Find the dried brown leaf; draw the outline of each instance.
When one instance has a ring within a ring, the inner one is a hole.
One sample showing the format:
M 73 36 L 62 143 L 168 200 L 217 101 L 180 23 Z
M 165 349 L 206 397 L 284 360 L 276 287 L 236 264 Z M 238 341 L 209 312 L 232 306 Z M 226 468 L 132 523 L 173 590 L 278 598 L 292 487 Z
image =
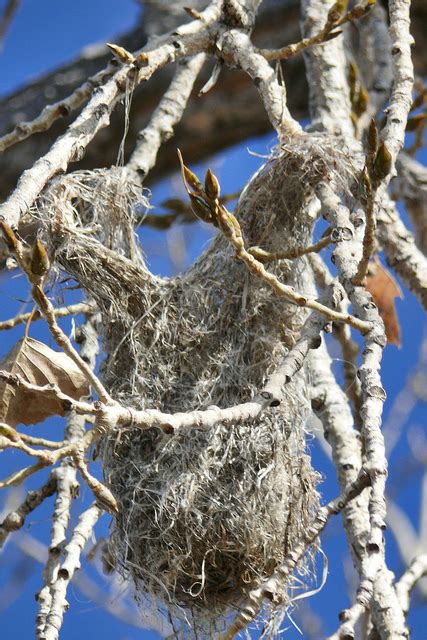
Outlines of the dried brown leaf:
M 379 263 L 376 263 L 370 266 L 370 270 L 366 282 L 366 289 L 370 292 L 377 307 L 380 315 L 384 323 L 388 343 L 400 347 L 401 343 L 400 338 L 400 326 L 394 302 L 394 298 L 398 297 L 403 298 L 402 292 L 398 284 L 390 272 Z
M 74 362 L 64 353 L 55 351 L 46 345 L 27 336 L 18 342 L 0 363 L 0 369 L 19 376 L 29 383 L 40 386 L 51 384 L 57 385 L 63 393 L 74 399 L 78 399 L 89 392 L 88 382 L 83 374 Z M 56 398 L 54 393 L 42 397 L 35 391 L 28 390 L 19 385 L 13 386 L 0 379 L 0 420 L 12 426 L 20 424 L 36 424 L 53 415 L 64 415 L 65 411 L 64 404 Z

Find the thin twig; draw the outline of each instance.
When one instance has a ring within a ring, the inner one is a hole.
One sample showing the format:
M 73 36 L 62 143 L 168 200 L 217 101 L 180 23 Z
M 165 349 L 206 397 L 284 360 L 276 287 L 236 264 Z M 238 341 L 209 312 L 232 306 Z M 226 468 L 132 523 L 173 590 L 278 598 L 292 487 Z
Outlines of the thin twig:
M 400 579 L 396 585 L 397 596 L 400 602 L 405 615 L 408 613 L 410 604 L 410 596 L 412 591 L 416 585 L 423 577 L 427 575 L 427 553 L 424 553 L 417 556 L 412 562 Z
M 64 441 L 53 441 L 29 435 L 29 434 L 17 432 L 14 428 L 4 423 L 0 423 L 0 434 L 11 440 L 21 440 L 25 443 L 29 445 L 55 449 L 59 448 L 64 445 Z
M 69 456 L 62 459 L 61 463 L 51 474 L 55 479 L 57 487 L 57 494 L 52 518 L 51 539 L 48 555 L 43 573 L 43 579 L 44 583 L 38 594 L 39 609 L 36 621 L 36 637 L 42 637 L 46 627 L 46 622 L 52 606 L 52 586 L 58 578 L 58 572 L 61 561 L 61 556 L 66 540 L 66 534 L 71 514 L 71 505 L 79 492 L 79 483 L 77 479 L 76 466 L 73 458 Z M 76 339 L 80 345 L 80 354 L 91 368 L 95 367 L 98 350 L 98 343 L 95 325 L 96 320 L 92 315 L 76 330 Z M 85 417 L 73 411 L 68 419 L 64 436 L 64 446 L 71 444 L 75 447 L 83 440 L 85 432 Z
M 54 309 L 55 318 L 60 318 L 72 315 L 85 314 L 93 312 L 96 310 L 96 305 L 92 302 L 82 302 Z M 8 330 L 13 328 L 20 324 L 25 323 L 31 318 L 32 321 L 36 321 L 44 317 L 38 309 L 33 312 L 31 312 L 20 314 L 8 320 L 0 321 L 0 331 Z
M 13 130 L 0 138 L 0 153 L 12 146 L 26 139 L 34 134 L 47 131 L 60 118 L 68 117 L 72 112 L 80 107 L 86 100 L 90 98 L 96 88 L 100 86 L 117 71 L 117 65 L 111 64 L 94 75 L 77 88 L 67 97 L 49 105 L 45 106 L 39 115 L 31 121 L 23 121 L 16 125 Z
M 351 21 L 365 16 L 368 11 L 370 10 L 374 3 L 367 0 L 364 0 L 354 7 L 343 16 L 335 19 L 328 19 L 322 29 L 316 34 L 310 37 L 304 38 L 299 42 L 285 46 L 279 49 L 260 49 L 259 53 L 265 57 L 267 61 L 281 60 L 285 60 L 312 46 L 326 42 L 341 34 L 339 27 Z
M 94 527 L 102 512 L 98 505 L 94 504 L 80 516 L 79 521 L 73 533 L 70 542 L 64 547 L 64 559 L 57 571 L 57 575 L 55 580 L 51 586 L 51 598 L 49 610 L 43 630 L 39 633 L 38 640 L 57 640 L 60 628 L 61 628 L 64 614 L 68 607 L 66 596 L 68 586 L 76 570 L 80 568 L 80 557 L 84 547 L 92 533 Z
M 368 180 L 366 196 L 365 219 L 365 229 L 362 246 L 363 248 L 362 256 L 359 263 L 357 272 L 353 280 L 354 284 L 359 285 L 365 282 L 365 280 L 371 258 L 374 253 L 376 246 L 376 218 L 374 210 L 375 204 L 376 188 L 374 188 L 370 180 Z
M 24 500 L 18 507 L 8 514 L 0 524 L 0 549 L 2 548 L 10 533 L 21 529 L 24 525 L 27 516 L 33 511 L 47 498 L 54 494 L 56 490 L 56 479 L 51 475 L 46 483 L 36 490 L 28 491 Z
M 350 327 L 344 323 L 333 323 L 333 333 L 339 343 L 341 348 L 344 379 L 344 390 L 352 404 L 355 423 L 360 429 L 361 421 L 360 413 L 361 405 L 361 395 L 360 382 L 357 376 L 357 357 L 359 350 L 357 343 L 353 340 Z M 321 290 L 325 290 L 328 287 L 332 286 L 335 281 L 322 259 L 319 255 L 312 253 L 309 257 L 311 267 L 313 270 L 317 287 Z M 349 302 L 346 295 L 341 302 L 340 307 L 346 309 Z
M 62 136 L 54 143 L 49 152 L 35 163 L 32 168 L 23 173 L 15 190 L 6 202 L 0 205 L 0 217 L 12 228 L 17 228 L 21 217 L 32 205 L 46 184 L 59 170 L 64 171 L 70 162 L 81 158 L 87 146 L 98 132 L 109 124 L 111 112 L 131 85 L 148 80 L 156 71 L 172 61 L 191 55 L 197 54 L 207 49 L 210 45 L 211 36 L 206 29 L 200 30 L 200 21 L 195 21 L 197 29 L 193 34 L 189 28 L 179 35 L 170 36 L 156 48 L 145 52 L 135 52 L 135 65 L 124 65 L 96 92 L 78 117 Z
M 225 234 L 228 239 L 236 249 L 236 257 L 244 263 L 249 271 L 260 278 L 274 290 L 277 295 L 284 297 L 288 300 L 301 307 L 305 307 L 320 312 L 329 320 L 340 322 L 344 322 L 363 333 L 370 331 L 371 325 L 350 314 L 341 313 L 330 308 L 297 292 L 290 286 L 281 283 L 275 275 L 267 271 L 261 262 L 260 262 L 245 249 L 240 232 L 240 228 L 235 217 L 223 207 L 219 207 L 218 210 L 224 224 L 223 228 L 227 226 L 228 230 Z M 228 222 L 233 219 L 232 223 Z
M 8 0 L 0 20 L 0 47 L 2 46 L 7 31 L 20 4 L 20 0 Z
M 32 289 L 32 293 L 33 297 L 48 325 L 50 331 L 57 344 L 76 364 L 85 376 L 96 392 L 101 402 L 105 404 L 110 404 L 114 402 L 110 395 L 104 386 L 88 364 L 82 359 L 78 352 L 73 346 L 69 338 L 58 325 L 54 308 L 40 286 L 36 284 Z
M 307 254 L 320 252 L 324 248 L 328 246 L 332 241 L 330 237 L 330 232 L 324 237 L 323 237 L 317 242 L 312 245 L 309 245 L 305 247 L 297 247 L 288 251 L 269 253 L 258 247 L 252 247 L 248 249 L 248 253 L 249 253 L 260 262 L 264 264 L 283 259 L 290 260 L 295 259 Z
M 196 79 L 206 59 L 205 53 L 201 53 L 193 58 L 184 60 L 180 62 L 172 82 L 152 116 L 149 123 L 137 136 L 137 145 L 126 167 L 137 172 L 141 177 L 145 177 L 149 171 L 155 164 L 158 151 L 162 143 L 168 140 L 173 134 L 173 129 L 181 119 L 190 96 Z

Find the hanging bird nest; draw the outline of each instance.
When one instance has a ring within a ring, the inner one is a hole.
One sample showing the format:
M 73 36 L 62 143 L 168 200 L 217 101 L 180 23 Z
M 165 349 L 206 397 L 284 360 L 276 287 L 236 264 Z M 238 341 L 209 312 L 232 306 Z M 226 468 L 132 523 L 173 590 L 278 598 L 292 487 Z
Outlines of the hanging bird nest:
M 120 428 L 106 436 L 101 452 L 105 479 L 119 504 L 119 514 L 113 522 L 107 550 L 116 566 L 133 583 L 136 596 L 142 603 L 153 602 L 174 621 L 195 628 L 200 636 L 212 637 L 242 602 L 249 591 L 271 575 L 310 524 L 319 502 L 316 487 L 318 480 L 307 453 L 305 426 L 310 410 L 304 370 L 300 371 L 284 388 L 281 406 L 265 411 L 259 418 L 237 424 L 223 422 L 207 430 L 192 428 L 169 435 L 154 429 Z M 114 397 L 134 408 L 154 408 L 169 412 L 203 409 L 211 405 L 225 407 L 248 401 L 262 386 L 291 347 L 306 316 L 306 311 L 278 297 L 236 260 L 227 239 L 219 236 L 186 274 L 167 280 L 152 276 L 140 260 L 117 256 L 117 250 L 129 256 L 132 208 L 144 196 L 126 184 L 124 170 L 102 174 L 90 172 L 58 179 L 48 194 L 57 214 L 56 252 L 59 261 L 99 303 L 103 318 L 105 359 L 102 374 Z M 342 141 L 320 135 L 297 138 L 276 152 L 248 184 L 235 211 L 247 246 L 256 245 L 273 252 L 309 244 L 315 220 L 314 189 L 318 181 L 333 173 L 346 190 L 354 181 L 354 170 Z M 268 267 L 274 274 L 300 292 L 313 294 L 312 276 L 305 257 L 291 261 L 281 260 Z M 101 225 L 104 246 L 108 235 L 109 206 L 94 207 L 100 196 L 87 186 L 95 179 L 98 191 L 108 183 L 116 226 L 107 251 L 92 228 Z M 310 572 L 307 561 L 298 568 L 307 584 Z M 289 603 L 288 586 L 284 584 L 283 605 Z M 64 211 L 70 204 L 70 190 L 73 196 L 73 211 Z

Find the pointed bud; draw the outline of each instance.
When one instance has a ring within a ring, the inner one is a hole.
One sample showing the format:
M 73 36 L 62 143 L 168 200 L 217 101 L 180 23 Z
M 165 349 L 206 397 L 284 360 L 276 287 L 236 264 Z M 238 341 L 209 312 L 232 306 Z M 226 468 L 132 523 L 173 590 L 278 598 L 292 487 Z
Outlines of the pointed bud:
M 359 116 L 363 114 L 366 110 L 368 105 L 369 99 L 369 95 L 367 91 L 364 87 L 360 87 L 357 97 L 354 101 L 353 108 L 355 113 Z
M 349 76 L 350 98 L 351 104 L 353 105 L 356 96 L 358 92 L 359 80 L 358 82 L 359 74 L 358 69 L 354 62 L 350 62 L 349 71 Z
M 188 167 L 184 165 L 183 168 L 186 183 L 193 189 L 196 193 L 201 194 L 203 193 L 203 188 L 201 183 L 197 177 Z
M 32 274 L 37 276 L 41 276 L 45 274 L 48 270 L 50 266 L 50 261 L 46 249 L 42 243 L 38 238 L 33 247 L 31 258 L 30 267 Z
M 330 41 L 334 39 L 343 33 L 343 31 L 341 30 L 334 30 L 336 31 L 332 31 L 325 36 L 322 42 L 326 42 Z
M 185 187 L 190 196 L 190 188 L 198 195 L 204 195 L 203 187 L 201 183 L 195 174 L 184 164 L 181 152 L 178 148 L 177 151 L 181 167 L 182 177 Z
M 356 81 L 358 80 L 359 74 L 357 66 L 353 61 L 350 61 L 349 68 L 349 80 L 351 84 L 351 85 L 355 85 Z
M 202 18 L 201 14 L 195 9 L 191 7 L 185 6 L 183 8 L 186 13 L 191 17 L 196 20 L 201 20 Z
M 351 13 L 352 19 L 358 19 L 362 17 L 368 13 L 372 7 L 376 4 L 376 0 L 365 0 L 365 4 L 362 3 L 357 5 L 352 8 Z
M 377 181 L 383 180 L 390 172 L 392 168 L 392 156 L 385 143 L 382 143 L 379 147 L 378 151 L 375 158 L 374 163 L 373 169 L 374 175 Z
M 4 239 L 10 251 L 15 251 L 18 245 L 18 241 L 14 232 L 12 228 L 3 221 L 0 221 L 0 226 L 3 233 Z
M 109 43 L 105 43 L 110 49 L 118 60 L 124 64 L 130 65 L 135 62 L 135 58 L 132 53 L 129 52 L 121 46 Z
M 367 149 L 366 164 L 367 172 L 370 178 L 373 178 L 373 168 L 374 162 L 378 148 L 378 141 L 379 139 L 377 126 L 375 120 L 372 118 L 369 125 L 366 142 Z
M 219 198 L 220 194 L 220 185 L 218 180 L 211 170 L 212 169 L 208 169 L 205 179 L 205 192 L 209 199 L 214 200 Z
M 328 13 L 327 22 L 329 25 L 337 23 L 342 16 L 347 6 L 347 0 L 337 0 L 331 8 Z
M 209 208 L 201 197 L 193 193 L 189 193 L 191 204 L 192 209 L 194 213 L 198 218 L 207 223 L 212 223 L 212 216 L 210 208 Z
M 149 57 L 147 53 L 143 52 L 142 52 L 136 57 L 135 61 L 135 65 L 139 70 L 139 68 L 147 66 L 149 62 Z
M 378 147 L 378 131 L 376 123 L 374 119 L 372 118 L 369 126 L 367 140 L 367 150 L 369 155 L 375 155 L 377 151 Z

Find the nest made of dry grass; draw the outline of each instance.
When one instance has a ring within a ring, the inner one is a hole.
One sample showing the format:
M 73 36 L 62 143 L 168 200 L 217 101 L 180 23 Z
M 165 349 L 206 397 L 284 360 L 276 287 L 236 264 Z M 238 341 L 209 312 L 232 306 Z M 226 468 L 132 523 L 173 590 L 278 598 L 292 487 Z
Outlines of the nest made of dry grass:
M 175 625 L 187 625 L 201 636 L 212 637 L 242 602 L 249 590 L 268 577 L 283 560 L 311 521 L 319 502 L 316 487 L 318 479 L 306 450 L 305 423 L 310 411 L 304 370 L 285 387 L 281 406 L 264 413 L 259 419 L 235 425 L 222 423 L 209 430 L 192 429 L 169 436 L 155 430 L 119 429 L 105 439 L 102 455 L 105 478 L 118 501 L 120 513 L 112 524 L 109 551 L 121 573 L 133 582 L 136 596 L 141 602 L 154 601 L 160 610 L 167 610 Z M 170 280 L 153 277 L 140 259 L 131 255 L 132 201 L 143 195 L 126 187 L 122 172 L 115 181 L 110 175 L 81 174 L 52 188 L 50 195 L 58 216 L 67 222 L 58 225 L 55 248 L 59 261 L 97 301 L 103 313 L 104 378 L 115 398 L 134 407 L 181 411 L 205 408 L 213 404 L 224 407 L 246 401 L 259 390 L 295 340 L 306 312 L 279 298 L 235 260 L 227 240 L 219 236 L 187 273 Z M 273 155 L 245 188 L 235 213 L 240 221 L 247 246 L 256 245 L 273 252 L 309 243 L 314 223 L 313 198 L 315 184 L 330 174 L 347 190 L 354 180 L 355 170 L 341 141 L 320 135 L 293 140 Z M 313 285 L 307 262 L 303 258 L 292 261 L 281 260 L 270 268 L 282 280 L 302 292 L 312 293 Z M 87 183 L 97 178 L 99 191 L 106 180 L 109 186 L 102 207 L 97 207 Z M 107 200 L 115 190 L 120 192 L 112 233 L 108 234 L 110 222 L 101 222 L 110 209 Z M 95 223 L 103 225 L 102 243 L 90 229 Z M 108 236 L 111 250 L 104 249 Z M 70 190 L 74 193 L 70 211 Z M 284 605 L 288 601 L 284 584 Z

